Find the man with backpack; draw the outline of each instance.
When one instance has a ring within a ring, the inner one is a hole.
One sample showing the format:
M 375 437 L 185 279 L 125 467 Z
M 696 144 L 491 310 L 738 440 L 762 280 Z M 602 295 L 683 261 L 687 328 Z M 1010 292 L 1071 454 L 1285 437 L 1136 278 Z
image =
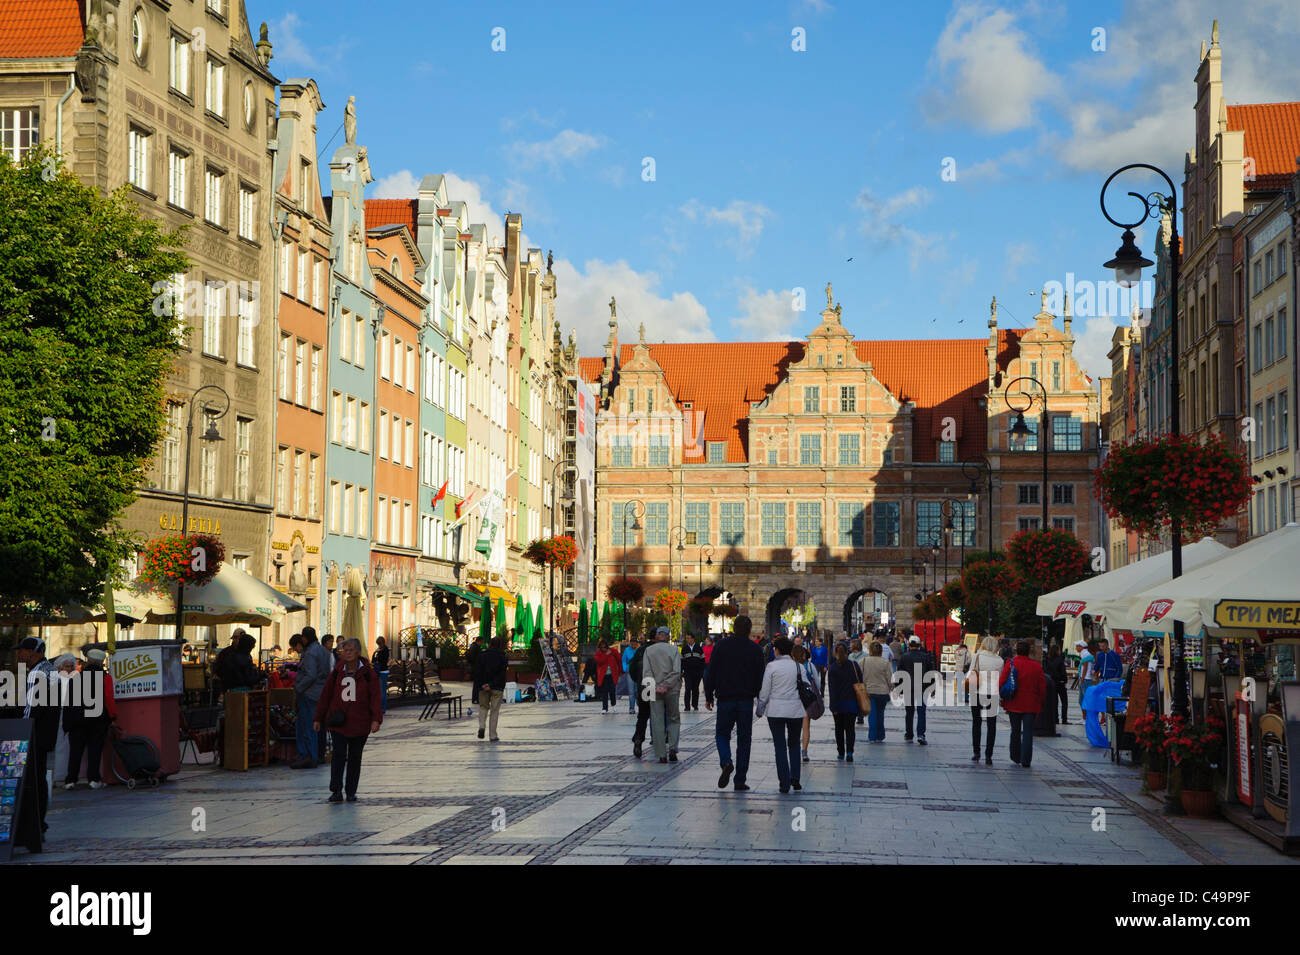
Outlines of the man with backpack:
M 926 730 L 925 675 L 937 669 L 933 654 L 924 648 L 919 637 L 913 634 L 908 638 L 908 651 L 902 654 L 896 674 L 896 682 L 901 678 L 905 709 L 905 741 L 909 742 L 913 740 L 914 716 L 917 744 L 926 745 Z
M 1016 646 L 1016 656 L 1004 664 L 999 680 L 999 690 L 1002 708 L 1007 712 L 1011 723 L 1010 742 L 1010 759 L 1028 769 L 1031 763 L 1034 722 L 1043 707 L 1046 696 L 1046 679 L 1041 665 L 1030 657 L 1030 641 L 1021 639 Z

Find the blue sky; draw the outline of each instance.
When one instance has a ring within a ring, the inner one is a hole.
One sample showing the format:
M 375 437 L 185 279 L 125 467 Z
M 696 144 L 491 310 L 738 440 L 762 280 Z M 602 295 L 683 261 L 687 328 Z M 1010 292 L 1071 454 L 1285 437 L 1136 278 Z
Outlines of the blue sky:
M 996 294 L 1005 327 L 1031 325 L 1043 284 L 1099 281 L 1120 237 L 1098 211 L 1098 189 L 1111 170 L 1134 160 L 1162 164 L 1180 186 L 1184 150 L 1190 147 L 1198 49 L 1218 15 L 1229 103 L 1300 99 L 1300 67 L 1292 56 L 1300 29 L 1290 0 L 1271 0 L 1219 10 L 1210 0 L 992 4 L 801 2 L 501 3 L 484 12 L 472 5 L 393 1 L 365 6 L 333 0 L 246 0 L 250 22 L 269 21 L 277 77 L 315 77 L 328 107 L 317 126 L 319 149 L 337 132 L 347 95 L 357 96 L 359 142 L 370 149 L 374 197 L 409 196 L 424 173 L 449 173 L 452 193 L 498 236 L 505 211 L 521 212 L 528 241 L 555 252 L 561 324 L 577 328 L 583 354 L 597 354 L 606 337 L 609 296 L 618 297 L 622 341 L 632 341 L 642 321 L 650 341 L 799 338 L 815 325 L 829 279 L 849 330 L 864 338 L 984 337 L 990 299 Z M 1076 315 L 1077 352 L 1094 377 L 1110 373 L 1105 356 L 1116 318 Z M 792 308 L 798 288 L 806 290 L 806 312 Z M 1135 176 L 1116 196 L 1150 184 Z M 654 162 L 654 181 L 643 178 L 647 156 Z M 1153 227 L 1138 242 L 1151 253 Z

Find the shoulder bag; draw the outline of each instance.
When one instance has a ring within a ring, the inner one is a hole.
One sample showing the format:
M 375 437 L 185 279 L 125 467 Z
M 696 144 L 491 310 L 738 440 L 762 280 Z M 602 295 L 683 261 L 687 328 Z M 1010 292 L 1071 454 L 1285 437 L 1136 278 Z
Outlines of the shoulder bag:
M 863 675 L 861 668 L 856 662 L 851 661 L 855 672 L 856 680 L 853 684 L 853 689 L 856 695 L 859 708 L 859 713 L 864 716 L 871 713 L 871 703 L 869 695 L 866 693 Z
M 806 715 L 813 720 L 819 719 L 824 714 L 824 703 L 820 695 L 808 684 L 804 682 L 801 671 L 801 665 L 795 664 L 796 672 L 797 688 L 800 699 L 805 709 Z

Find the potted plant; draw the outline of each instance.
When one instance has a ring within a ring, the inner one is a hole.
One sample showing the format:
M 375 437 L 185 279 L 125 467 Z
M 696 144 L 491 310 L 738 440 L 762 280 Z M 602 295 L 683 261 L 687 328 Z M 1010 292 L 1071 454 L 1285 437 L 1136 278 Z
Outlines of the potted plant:
M 1164 719 L 1158 713 L 1149 713 L 1134 722 L 1131 729 L 1137 744 L 1142 745 L 1146 787 L 1152 791 L 1162 790 L 1167 786 L 1166 763 L 1166 748 L 1168 736 L 1168 727 Z
M 1219 764 L 1223 739 L 1223 724 L 1212 717 L 1204 722 L 1189 721 L 1181 717 L 1170 717 L 1166 747 L 1171 761 L 1179 772 L 1180 796 L 1184 810 L 1193 818 L 1208 818 L 1214 815 L 1216 801 L 1213 785 L 1214 771 Z

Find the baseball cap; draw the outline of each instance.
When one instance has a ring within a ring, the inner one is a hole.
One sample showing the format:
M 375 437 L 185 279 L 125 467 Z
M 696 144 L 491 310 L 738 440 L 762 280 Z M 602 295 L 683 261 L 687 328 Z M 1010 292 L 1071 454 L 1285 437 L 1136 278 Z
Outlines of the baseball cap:
M 911 645 L 921 645 L 921 640 L 917 635 L 912 635 L 907 642 Z
M 34 651 L 44 653 L 46 649 L 46 645 L 44 640 L 38 637 L 32 636 L 28 636 L 19 641 L 16 649 L 21 650 Z
M 85 655 L 85 657 L 88 661 L 100 663 L 105 662 L 107 655 L 105 651 L 98 649 L 91 649 Z
M 657 636 L 663 635 L 664 636 L 671 636 L 671 630 L 667 627 L 661 626 L 656 629 L 655 634 Z

